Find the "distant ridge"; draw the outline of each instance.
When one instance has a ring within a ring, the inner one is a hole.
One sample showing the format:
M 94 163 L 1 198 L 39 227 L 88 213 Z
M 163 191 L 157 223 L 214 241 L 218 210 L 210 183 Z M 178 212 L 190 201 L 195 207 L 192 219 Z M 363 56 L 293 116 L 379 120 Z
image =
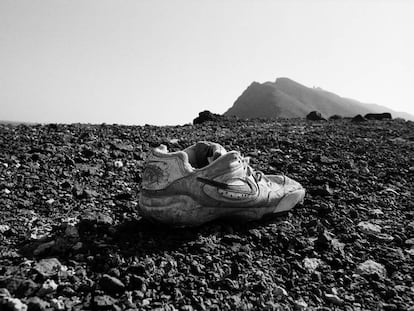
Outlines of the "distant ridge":
M 9 125 L 18 125 L 22 124 L 27 125 L 33 125 L 38 124 L 40 123 L 32 122 L 15 121 L 5 120 L 0 120 L 0 124 Z
M 362 103 L 356 100 L 342 97 L 320 88 L 310 88 L 288 78 L 279 78 L 274 82 L 268 82 L 262 83 L 254 82 L 240 95 L 231 108 L 224 113 L 225 116 L 236 116 L 242 118 L 286 118 L 305 117 L 310 111 L 317 110 L 326 118 L 336 114 L 346 117 L 352 117 L 358 114 L 390 112 L 394 118 L 402 118 L 414 121 L 414 116 L 404 112 L 398 112 L 380 105 Z

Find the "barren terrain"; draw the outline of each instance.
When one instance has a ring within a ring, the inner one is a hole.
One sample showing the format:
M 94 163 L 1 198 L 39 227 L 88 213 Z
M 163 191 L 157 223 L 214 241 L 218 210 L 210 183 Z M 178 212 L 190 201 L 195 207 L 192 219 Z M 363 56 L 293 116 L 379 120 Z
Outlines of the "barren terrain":
M 0 310 L 101 310 L 414 310 L 414 123 L 400 120 L 356 123 L 345 120 L 318 123 L 301 120 L 281 120 L 277 121 L 228 121 L 171 127 L 103 125 L 0 125 Z M 197 228 L 175 229 L 154 225 L 141 219 L 137 210 L 139 190 L 144 161 L 150 149 L 162 143 L 175 152 L 199 140 L 209 140 L 221 143 L 228 150 L 239 150 L 243 155 L 250 156 L 252 167 L 268 174 L 284 173 L 302 183 L 307 190 L 305 204 L 287 214 L 245 224 L 217 221 Z

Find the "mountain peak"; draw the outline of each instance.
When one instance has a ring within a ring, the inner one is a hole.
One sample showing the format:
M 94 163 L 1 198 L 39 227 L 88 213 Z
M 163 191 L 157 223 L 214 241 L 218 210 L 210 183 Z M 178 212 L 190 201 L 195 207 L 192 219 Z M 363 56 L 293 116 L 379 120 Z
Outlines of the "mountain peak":
M 276 84 L 279 80 L 279 84 L 281 82 L 289 82 L 298 83 L 293 80 L 287 77 L 279 77 L 277 78 L 276 78 L 275 82 Z
M 226 111 L 223 115 L 230 116 L 236 116 L 242 118 L 303 118 L 311 111 L 318 111 L 325 117 L 329 117 L 333 115 L 340 115 L 346 117 L 352 117 L 358 114 L 362 114 L 384 112 L 391 112 L 393 116 L 407 118 L 407 114 L 401 114 L 383 106 L 365 104 L 355 100 L 342 97 L 319 87 L 310 88 L 286 77 L 279 77 L 273 82 L 268 82 L 260 83 L 255 81 L 240 95 L 231 108 Z M 414 116 L 408 115 L 410 119 L 414 119 Z
M 306 89 L 306 86 L 299 83 L 289 78 L 285 77 L 280 77 L 276 79 L 275 84 L 283 86 L 288 85 L 299 87 L 305 87 Z

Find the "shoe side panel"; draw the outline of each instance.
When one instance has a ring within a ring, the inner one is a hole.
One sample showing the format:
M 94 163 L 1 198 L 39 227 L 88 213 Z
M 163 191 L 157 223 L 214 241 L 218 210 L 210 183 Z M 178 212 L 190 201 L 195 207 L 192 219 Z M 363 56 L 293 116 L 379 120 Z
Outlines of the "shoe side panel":
M 166 188 L 169 185 L 176 180 L 181 178 L 187 175 L 191 169 L 185 165 L 185 163 L 179 156 L 175 156 L 151 155 L 146 162 L 142 180 L 142 188 L 150 190 L 158 190 Z
M 177 160 L 175 157 L 170 157 L 165 154 L 152 154 L 147 161 L 145 167 L 142 180 L 142 194 L 145 196 L 153 196 L 155 197 L 177 195 L 187 195 L 204 203 L 209 203 L 216 204 L 220 197 L 216 200 L 205 195 L 202 189 L 203 183 L 198 180 L 198 177 L 210 179 L 214 179 L 220 176 L 227 176 L 233 174 L 234 177 L 242 174 L 242 165 L 237 152 L 229 152 L 206 167 L 189 172 L 184 165 L 184 161 Z
M 205 176 L 198 176 L 197 180 L 200 184 L 201 189 L 204 194 L 210 198 L 222 202 L 226 205 L 232 204 L 240 206 L 240 204 L 246 205 L 250 202 L 254 204 L 260 196 L 260 191 L 254 179 L 246 176 L 243 166 L 241 165 L 234 168 L 230 171 L 228 171 L 224 174 L 213 176 L 209 175 Z
M 190 197 L 201 205 L 204 206 L 229 207 L 249 207 L 257 205 L 266 205 L 268 199 L 267 192 L 257 186 L 253 179 L 245 182 L 244 186 L 239 186 L 234 189 L 223 189 L 205 183 L 204 179 L 210 180 L 225 184 L 230 181 L 240 179 L 236 176 L 242 176 L 243 166 L 237 166 L 230 170 L 201 170 L 174 181 L 169 185 L 162 189 L 151 189 L 147 188 L 141 190 L 141 195 L 145 197 L 162 198 L 184 195 Z

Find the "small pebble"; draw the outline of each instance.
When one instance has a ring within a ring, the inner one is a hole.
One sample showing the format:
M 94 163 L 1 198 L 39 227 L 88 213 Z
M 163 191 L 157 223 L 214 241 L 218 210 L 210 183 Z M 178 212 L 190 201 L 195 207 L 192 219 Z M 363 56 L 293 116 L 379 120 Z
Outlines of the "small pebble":
M 61 310 L 65 310 L 65 306 L 64 302 L 60 296 L 59 298 L 55 298 L 51 299 L 51 301 L 50 303 L 52 308 L 54 308 L 54 309 L 59 311 Z
M 335 294 L 331 294 L 325 293 L 324 297 L 325 299 L 326 300 L 331 303 L 338 305 L 342 305 L 344 301 L 339 297 Z
M 42 285 L 37 294 L 39 296 L 43 296 L 53 292 L 58 288 L 58 286 L 54 280 L 50 279 L 47 279 Z
M 314 272 L 321 264 L 322 262 L 320 259 L 316 258 L 305 258 L 303 261 L 303 265 L 306 270 L 310 273 Z
M 119 169 L 120 168 L 122 168 L 124 166 L 122 161 L 118 160 L 114 162 L 114 166 Z
M 295 310 L 299 311 L 306 310 L 308 306 L 308 304 L 302 299 L 298 299 L 300 300 L 295 300 L 294 303 Z
M 0 225 L 0 233 L 2 234 L 10 230 L 10 226 L 6 225 Z
M 3 307 L 4 306 L 6 307 L 5 310 L 10 311 L 27 311 L 28 307 L 28 306 L 19 299 L 18 298 L 14 298 L 6 297 L 7 298 L 3 298 Z M 2 306 L 2 305 L 0 305 L 1 308 Z
M 362 221 L 358 223 L 357 227 L 363 231 L 363 232 L 370 233 L 380 233 L 382 229 L 381 228 L 380 226 L 372 223 L 368 221 Z

